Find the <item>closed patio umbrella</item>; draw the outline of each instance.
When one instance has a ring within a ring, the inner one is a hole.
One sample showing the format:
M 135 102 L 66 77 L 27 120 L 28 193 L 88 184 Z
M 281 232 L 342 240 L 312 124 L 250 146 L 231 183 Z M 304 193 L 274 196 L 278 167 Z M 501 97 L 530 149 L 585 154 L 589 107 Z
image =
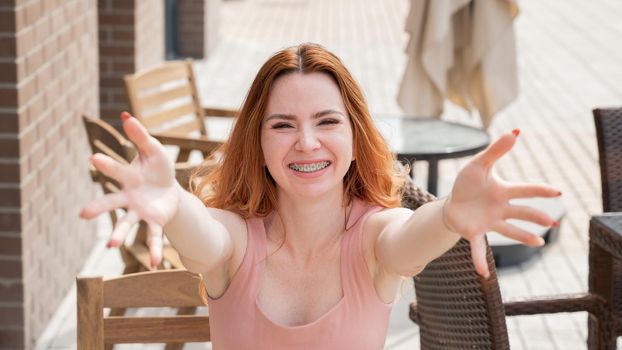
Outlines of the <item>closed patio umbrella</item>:
M 443 102 L 445 98 L 468 110 L 478 112 L 484 129 L 488 127 L 494 114 L 512 102 L 518 96 L 518 84 L 515 43 L 513 21 L 518 13 L 518 7 L 514 1 L 508 0 L 411 0 L 411 8 L 406 21 L 406 31 L 411 35 L 406 50 L 408 61 L 398 95 L 398 102 L 406 114 L 418 117 L 440 116 L 443 109 Z

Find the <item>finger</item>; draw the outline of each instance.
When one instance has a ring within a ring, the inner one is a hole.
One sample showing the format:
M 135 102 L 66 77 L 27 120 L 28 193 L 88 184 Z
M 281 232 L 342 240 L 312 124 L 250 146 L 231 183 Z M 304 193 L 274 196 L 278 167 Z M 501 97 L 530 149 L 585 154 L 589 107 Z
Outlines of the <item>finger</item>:
M 131 141 L 135 144 L 138 149 L 139 153 L 146 155 L 152 154 L 157 146 L 157 140 L 150 136 L 148 132 L 144 126 L 135 118 L 131 116 L 128 112 L 121 112 L 121 118 L 123 122 L 123 128 L 126 134 Z
M 559 224 L 552 218 L 542 211 L 531 207 L 518 205 L 510 205 L 506 212 L 506 218 L 510 218 L 522 220 L 532 222 L 542 226 L 555 226 Z
M 486 243 L 484 235 L 479 235 L 474 237 L 470 240 L 471 254 L 475 269 L 476 269 L 477 273 L 484 277 L 484 278 L 488 279 L 490 274 L 487 261 L 486 254 Z
M 89 158 L 91 162 L 96 169 L 100 171 L 105 175 L 123 184 L 127 172 L 123 164 L 104 154 L 100 153 L 96 153 Z
M 115 209 L 125 207 L 127 204 L 127 199 L 125 195 L 121 193 L 111 193 L 95 199 L 85 206 L 80 213 L 80 217 L 84 219 L 91 219 L 103 213 L 111 211 Z
M 560 196 L 561 192 L 557 189 L 549 185 L 543 184 L 509 184 L 507 188 L 509 198 L 522 198 L 545 197 L 553 197 Z
M 151 260 L 150 263 L 152 268 L 156 268 L 160 264 L 162 260 L 162 254 L 163 244 L 162 229 L 160 225 L 154 224 L 148 224 L 148 233 L 147 244 L 149 248 Z
M 125 240 L 130 230 L 140 219 L 138 215 L 135 211 L 130 210 L 120 219 L 117 222 L 108 242 L 108 247 L 117 247 L 121 245 Z
M 480 164 L 486 168 L 490 168 L 496 161 L 508 152 L 512 148 L 515 143 L 518 133 L 519 132 L 511 132 L 503 135 L 489 146 L 483 151 L 479 153 L 474 157 L 473 162 Z
M 493 226 L 493 230 L 509 238 L 522 243 L 531 247 L 539 247 L 545 244 L 544 240 L 539 236 L 531 233 L 505 221 L 501 221 L 501 222 Z

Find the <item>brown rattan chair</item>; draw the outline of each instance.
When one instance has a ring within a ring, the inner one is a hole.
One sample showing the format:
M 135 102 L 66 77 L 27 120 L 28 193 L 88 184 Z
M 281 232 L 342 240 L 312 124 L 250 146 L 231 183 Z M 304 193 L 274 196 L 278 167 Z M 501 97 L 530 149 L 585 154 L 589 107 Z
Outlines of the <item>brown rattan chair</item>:
M 622 107 L 619 108 L 598 108 L 593 110 L 599 154 L 599 160 L 601 175 L 602 197 L 603 212 L 622 212 Z
M 595 323 L 594 332 L 588 340 L 588 349 L 605 349 L 604 340 L 607 336 L 607 330 L 611 323 L 607 319 L 605 313 L 605 300 L 600 296 L 587 293 L 554 296 L 549 298 L 529 299 L 504 303 L 501 297 L 492 251 L 487 247 L 487 256 L 488 266 L 491 274 L 489 279 L 485 280 L 477 274 L 472 263 L 469 243 L 462 238 L 456 245 L 441 256 L 428 264 L 422 272 L 414 278 L 416 301 L 410 305 L 409 318 L 419 325 L 421 350 L 474 349 L 489 349 L 502 350 L 509 349 L 509 343 L 505 316 L 587 311 Z M 431 195 L 415 187 L 409 179 L 404 189 L 402 205 L 413 210 L 435 198 Z
M 181 309 L 195 309 L 206 305 L 199 292 L 200 277 L 185 270 L 164 270 L 138 273 L 107 279 L 100 277 L 77 277 L 77 350 L 101 350 L 114 344 L 127 343 L 161 343 L 176 344 L 176 349 L 181 349 L 183 343 L 210 341 L 209 320 L 208 316 L 203 315 L 138 316 L 104 316 L 105 308 L 121 309 L 137 308 L 136 313 L 140 314 L 138 308 L 158 308 L 169 307 Z M 151 315 L 157 310 L 149 309 Z
M 222 117 L 235 117 L 237 110 L 217 108 L 206 108 L 201 106 L 191 60 L 169 62 L 125 76 L 125 87 L 131 113 L 140 120 L 150 133 L 164 144 L 177 146 L 180 148 L 177 159 L 178 163 L 187 161 L 191 151 L 196 150 L 201 151 L 205 157 L 222 144 L 222 140 L 214 140 L 208 132 L 205 122 L 205 116 Z
M 593 110 L 599 155 L 599 162 L 601 178 L 602 200 L 603 212 L 622 212 L 622 107 L 615 108 L 598 108 Z M 618 259 L 612 259 L 611 254 L 602 249 L 603 245 L 619 251 L 620 247 L 619 242 L 606 234 L 592 235 L 603 228 L 592 221 L 590 225 L 590 250 L 589 289 L 604 296 L 610 306 L 609 315 L 612 321 L 610 342 L 607 349 L 616 349 L 615 341 L 618 336 L 622 336 L 622 306 L 618 303 L 622 298 L 622 262 Z M 589 337 L 596 337 L 595 330 L 597 324 L 594 318 L 589 318 Z M 598 238 L 603 241 L 597 243 L 592 240 Z M 603 266 L 607 268 L 599 268 Z

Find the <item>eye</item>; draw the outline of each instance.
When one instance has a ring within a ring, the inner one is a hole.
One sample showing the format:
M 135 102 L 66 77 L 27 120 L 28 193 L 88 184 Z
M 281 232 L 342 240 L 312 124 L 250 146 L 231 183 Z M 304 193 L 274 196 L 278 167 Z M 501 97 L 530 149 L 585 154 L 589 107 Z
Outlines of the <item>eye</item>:
M 330 118 L 325 118 L 327 119 L 322 119 L 319 123 L 319 125 L 331 125 L 340 123 L 340 121 L 336 119 Z
M 280 122 L 273 125 L 272 124 L 272 129 L 278 129 L 291 128 L 292 126 L 291 124 L 282 122 Z

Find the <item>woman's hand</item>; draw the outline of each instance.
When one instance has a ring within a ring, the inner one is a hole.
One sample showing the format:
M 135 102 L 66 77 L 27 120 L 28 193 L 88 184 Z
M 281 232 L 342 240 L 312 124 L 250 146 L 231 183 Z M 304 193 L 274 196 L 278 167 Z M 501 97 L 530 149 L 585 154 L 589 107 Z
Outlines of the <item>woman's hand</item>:
M 181 186 L 176 185 L 174 165 L 167 155 L 165 149 L 155 138 L 151 137 L 143 126 L 126 112 L 122 112 L 121 116 L 125 133 L 138 149 L 138 156 L 128 165 L 122 164 L 103 154 L 96 154 L 90 157 L 90 161 L 99 171 L 120 183 L 122 188 L 119 192 L 105 195 L 92 201 L 81 211 L 80 216 L 85 219 L 91 219 L 105 212 L 124 207 L 128 212 L 117 222 L 108 242 L 108 247 L 116 247 L 122 245 L 132 226 L 142 220 L 148 224 L 148 237 L 147 242 L 150 251 L 152 267 L 157 266 L 162 258 L 162 227 L 175 215 L 179 202 Z
M 544 226 L 550 227 L 560 225 L 544 212 L 530 207 L 510 204 L 509 200 L 516 198 L 543 197 L 555 197 L 561 195 L 559 191 L 551 186 L 540 184 L 518 184 L 505 182 L 492 173 L 492 167 L 498 159 L 511 150 L 519 133 L 518 129 L 502 136 L 485 150 L 476 155 L 459 173 L 450 196 L 444 206 L 444 220 L 450 229 L 458 233 L 464 238 L 470 241 L 473 262 L 478 273 L 487 278 L 489 273 L 486 256 L 485 232 L 493 230 L 507 237 L 521 242 L 530 246 L 540 246 L 544 244 L 542 238 L 507 222 L 506 219 L 516 219 L 528 221 Z

